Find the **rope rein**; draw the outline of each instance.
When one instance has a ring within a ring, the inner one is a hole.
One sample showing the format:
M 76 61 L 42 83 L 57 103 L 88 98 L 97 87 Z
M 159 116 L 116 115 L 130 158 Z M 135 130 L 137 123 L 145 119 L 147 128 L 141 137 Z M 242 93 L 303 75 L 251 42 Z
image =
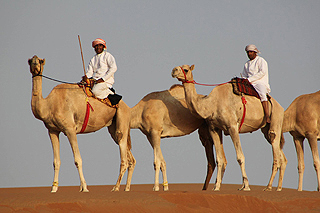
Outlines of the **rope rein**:
M 216 84 L 206 84 L 198 83 L 194 80 L 191 81 L 187 80 L 186 74 L 183 68 L 180 66 L 181 69 L 184 75 L 185 79 L 186 80 L 179 80 L 183 82 L 181 83 L 191 83 L 204 86 L 218 86 L 223 85 L 229 83 L 231 83 L 231 81 L 229 81 L 224 83 Z
M 37 76 L 40 76 L 48 79 L 56 82 L 68 84 L 77 84 L 79 83 L 75 83 L 63 81 L 48 77 L 44 75 L 36 75 L 31 77 L 33 78 Z

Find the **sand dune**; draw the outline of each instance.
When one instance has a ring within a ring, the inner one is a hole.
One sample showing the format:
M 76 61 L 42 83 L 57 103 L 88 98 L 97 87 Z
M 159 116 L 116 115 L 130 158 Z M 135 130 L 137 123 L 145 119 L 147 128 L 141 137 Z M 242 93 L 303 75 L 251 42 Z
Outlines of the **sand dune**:
M 78 193 L 79 187 L 75 186 L 64 187 L 60 187 L 57 193 L 50 193 L 50 187 L 18 188 L 0 188 L 0 212 L 102 212 L 202 212 L 320 212 L 320 193 L 307 191 L 299 192 L 294 189 L 285 189 L 281 192 L 274 191 L 268 192 L 263 191 L 264 186 L 251 186 L 251 192 L 238 191 L 239 185 L 223 184 L 220 192 L 215 192 L 211 190 L 212 186 L 206 191 L 202 191 L 202 184 L 169 184 L 169 192 L 153 192 L 151 183 L 144 185 L 132 185 L 130 192 L 111 192 L 112 186 L 89 186 L 90 193 Z M 120 189 L 123 190 L 124 186 Z

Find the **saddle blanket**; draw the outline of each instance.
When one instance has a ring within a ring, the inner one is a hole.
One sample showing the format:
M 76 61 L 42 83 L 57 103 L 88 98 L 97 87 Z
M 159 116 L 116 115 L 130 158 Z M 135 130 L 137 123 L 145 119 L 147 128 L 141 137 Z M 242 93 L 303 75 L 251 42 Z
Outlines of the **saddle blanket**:
M 254 96 L 259 99 L 260 99 L 260 97 L 256 90 L 254 88 L 247 79 L 235 77 L 236 78 L 231 79 L 231 83 L 233 87 L 233 92 L 238 95 L 241 95 L 242 93 L 247 95 Z

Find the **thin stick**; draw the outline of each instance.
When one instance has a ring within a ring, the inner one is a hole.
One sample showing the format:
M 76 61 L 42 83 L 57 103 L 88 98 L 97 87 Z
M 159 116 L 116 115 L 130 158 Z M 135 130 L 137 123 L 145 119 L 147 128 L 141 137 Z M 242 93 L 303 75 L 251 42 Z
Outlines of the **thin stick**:
M 84 72 L 84 75 L 86 75 L 85 67 L 83 55 L 81 43 L 79 34 L 78 37 L 80 48 L 82 60 Z

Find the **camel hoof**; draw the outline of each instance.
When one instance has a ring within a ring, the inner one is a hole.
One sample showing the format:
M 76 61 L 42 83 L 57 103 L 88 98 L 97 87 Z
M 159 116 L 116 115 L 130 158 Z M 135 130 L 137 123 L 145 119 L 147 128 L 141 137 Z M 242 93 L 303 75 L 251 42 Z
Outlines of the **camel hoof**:
M 276 191 L 282 191 L 282 187 L 279 188 L 278 187 Z
M 159 190 L 159 186 L 156 187 L 155 185 L 153 188 L 153 191 L 158 192 Z
M 267 188 L 263 189 L 263 191 L 272 191 L 272 187 L 265 187 Z
M 124 191 L 130 191 L 130 187 L 126 187 Z
M 80 188 L 80 191 L 78 192 L 88 192 L 90 191 L 86 188 Z
M 52 187 L 51 193 L 56 193 L 58 189 L 58 187 Z
M 252 190 L 248 187 L 243 187 L 237 190 L 241 191 L 250 191 Z
M 112 190 L 110 191 L 113 192 L 119 191 L 119 188 L 115 186 L 114 186 Z

